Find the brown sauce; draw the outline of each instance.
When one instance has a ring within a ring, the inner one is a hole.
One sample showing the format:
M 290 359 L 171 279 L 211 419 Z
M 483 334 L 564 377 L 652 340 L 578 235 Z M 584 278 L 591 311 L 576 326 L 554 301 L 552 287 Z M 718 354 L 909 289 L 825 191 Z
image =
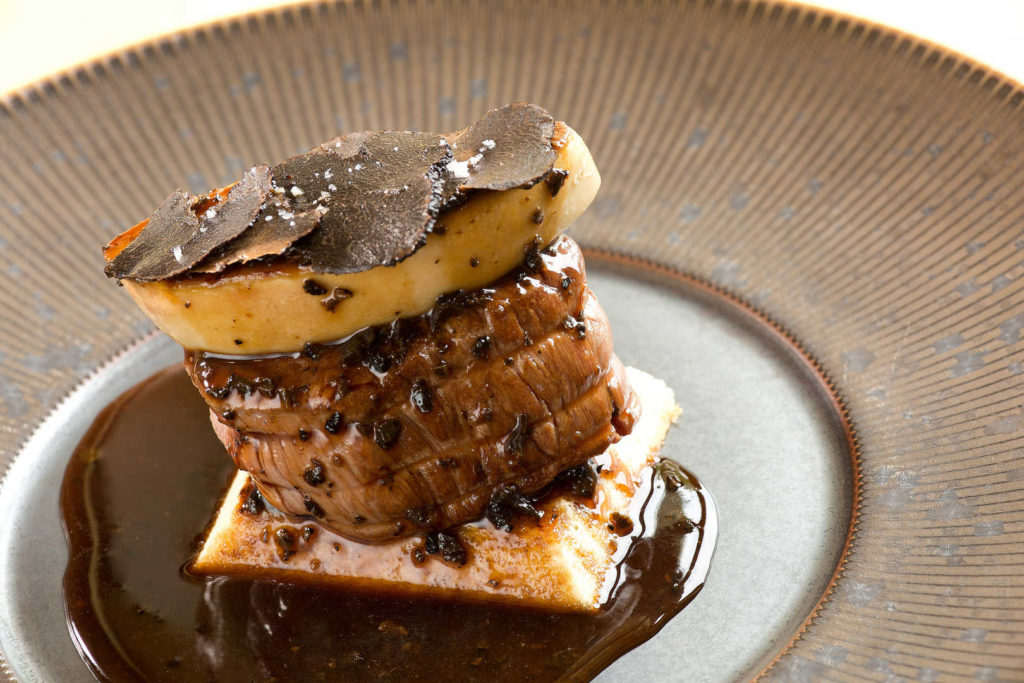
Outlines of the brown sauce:
M 62 514 L 71 549 L 63 587 L 71 636 L 90 669 L 101 680 L 231 681 L 404 680 L 589 680 L 628 650 L 648 639 L 697 595 L 704 583 L 717 528 L 714 505 L 707 491 L 687 472 L 667 459 L 654 466 L 643 514 L 635 523 L 645 528 L 619 566 L 613 595 L 597 615 L 562 614 L 512 607 L 295 585 L 264 579 L 191 577 L 186 571 L 235 469 L 209 426 L 207 407 L 179 367 L 159 373 L 125 393 L 101 413 L 69 461 L 61 493 Z

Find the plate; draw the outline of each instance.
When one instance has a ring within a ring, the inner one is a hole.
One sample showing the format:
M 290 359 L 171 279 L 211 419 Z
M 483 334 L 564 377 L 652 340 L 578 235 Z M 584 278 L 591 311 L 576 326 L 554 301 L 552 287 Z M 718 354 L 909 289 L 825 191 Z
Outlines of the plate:
M 72 445 L 102 405 L 127 385 L 180 357 L 103 274 L 99 245 L 149 212 L 175 186 L 198 192 L 231 181 L 252 162 L 281 159 L 342 131 L 379 128 L 456 129 L 491 107 L 518 99 L 541 103 L 587 139 L 605 181 L 598 199 L 571 233 L 586 247 L 595 290 L 608 311 L 622 359 L 663 376 L 676 390 L 686 414 L 666 448 L 704 479 L 719 500 L 721 536 L 709 582 L 697 600 L 657 636 L 606 670 L 603 680 L 867 679 L 1018 679 L 1024 676 L 1024 418 L 1020 382 L 1024 364 L 1024 93 L 1018 85 L 939 47 L 858 21 L 798 6 L 757 2 L 515 2 L 381 0 L 302 5 L 198 28 L 118 53 L 4 98 L 0 115 L 0 462 L 5 523 L 0 530 L 0 642 L 6 675 L 26 680 L 89 680 L 64 628 L 59 587 L 65 552 L 56 510 L 58 481 Z

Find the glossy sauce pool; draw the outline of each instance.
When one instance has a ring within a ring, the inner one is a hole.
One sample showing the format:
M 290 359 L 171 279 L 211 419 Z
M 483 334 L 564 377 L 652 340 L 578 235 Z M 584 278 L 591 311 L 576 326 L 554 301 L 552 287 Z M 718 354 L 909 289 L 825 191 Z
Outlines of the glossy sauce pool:
M 589 680 L 628 650 L 648 639 L 697 595 L 705 581 L 717 529 L 715 506 L 709 494 L 690 473 L 666 459 L 649 469 L 650 483 L 637 494 L 648 496 L 639 523 L 644 529 L 619 566 L 612 598 L 595 615 L 563 614 L 506 606 L 311 587 L 261 579 L 192 577 L 186 570 L 236 469 L 210 428 L 206 406 L 180 367 L 160 372 L 122 395 L 100 414 L 70 459 L 61 491 L 61 509 L 70 551 L 64 582 L 65 605 L 71 637 L 93 673 L 102 680 L 230 681 L 403 680 Z

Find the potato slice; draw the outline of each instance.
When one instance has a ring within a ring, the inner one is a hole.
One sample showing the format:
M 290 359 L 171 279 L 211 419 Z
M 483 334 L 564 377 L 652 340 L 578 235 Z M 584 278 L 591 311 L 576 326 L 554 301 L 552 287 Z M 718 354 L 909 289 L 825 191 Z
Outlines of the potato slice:
M 607 597 L 609 572 L 631 539 L 618 536 L 608 528 L 612 512 L 636 519 L 645 496 L 636 494 L 643 480 L 643 469 L 655 461 L 669 428 L 680 413 L 672 391 L 664 382 L 634 368 L 627 368 L 628 377 L 641 402 L 642 413 L 632 432 L 597 458 L 604 466 L 598 478 L 595 507 L 588 507 L 566 495 L 546 502 L 540 522 L 523 521 L 511 532 L 499 531 L 487 523 L 462 527 L 460 536 L 470 558 L 464 567 L 452 567 L 431 555 L 423 562 L 415 561 L 423 542 L 417 536 L 379 545 L 367 545 L 342 538 L 315 524 L 292 521 L 272 509 L 253 514 L 242 511 L 250 478 L 240 471 L 231 484 L 212 527 L 191 570 L 196 574 L 258 576 L 323 585 L 361 586 L 400 592 L 458 596 L 474 600 L 534 605 L 561 611 L 596 611 Z
M 199 275 L 152 282 L 122 281 L 127 291 L 158 327 L 186 348 L 220 353 L 249 355 L 300 351 L 307 342 L 326 342 L 341 339 L 363 328 L 427 312 L 441 293 L 483 287 L 513 269 L 523 258 L 525 247 L 538 239 L 547 245 L 589 206 L 600 186 L 600 178 L 587 146 L 574 131 L 557 122 L 553 142 L 558 154 L 553 168 L 569 173 L 557 193 L 544 181 L 528 189 L 477 192 L 463 205 L 440 218 L 444 230 L 428 234 L 425 246 L 397 264 L 349 274 L 316 274 L 291 264 L 239 267 L 219 276 Z M 134 236 L 130 230 L 110 244 L 122 246 Z M 316 286 L 305 285 L 311 278 Z

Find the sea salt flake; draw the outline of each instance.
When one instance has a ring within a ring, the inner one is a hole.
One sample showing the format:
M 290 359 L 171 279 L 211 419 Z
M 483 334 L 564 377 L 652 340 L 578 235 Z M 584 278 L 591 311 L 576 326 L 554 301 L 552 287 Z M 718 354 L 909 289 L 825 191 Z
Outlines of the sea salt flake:
M 447 163 L 445 168 L 454 178 L 463 179 L 469 178 L 470 175 L 469 170 L 469 162 L 460 162 L 454 159 Z

